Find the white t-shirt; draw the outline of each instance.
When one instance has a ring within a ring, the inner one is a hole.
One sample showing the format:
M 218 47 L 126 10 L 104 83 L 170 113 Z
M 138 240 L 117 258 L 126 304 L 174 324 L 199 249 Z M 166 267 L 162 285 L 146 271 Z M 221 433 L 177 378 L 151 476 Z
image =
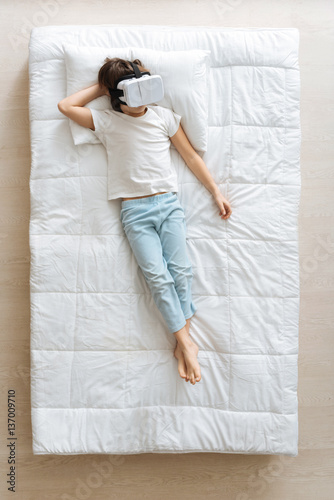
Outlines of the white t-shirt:
M 170 145 L 170 138 L 177 132 L 182 116 L 167 108 L 152 104 L 147 106 L 146 114 L 138 117 L 131 116 L 111 109 L 105 110 L 91 109 L 96 135 L 106 148 L 108 160 L 108 200 L 126 197 L 138 197 L 163 192 L 178 192 L 178 184 L 177 173 L 171 160 Z

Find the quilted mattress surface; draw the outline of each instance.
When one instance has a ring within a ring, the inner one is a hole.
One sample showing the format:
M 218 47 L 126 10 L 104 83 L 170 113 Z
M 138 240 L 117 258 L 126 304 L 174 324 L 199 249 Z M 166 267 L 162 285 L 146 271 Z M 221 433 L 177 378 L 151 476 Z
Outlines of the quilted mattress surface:
M 112 454 L 205 452 L 298 455 L 298 416 L 297 383 L 299 297 L 298 217 L 300 196 L 300 79 L 298 59 L 299 33 L 297 29 L 243 29 L 184 26 L 97 25 L 40 27 L 32 29 L 29 46 L 31 170 L 30 177 L 31 211 L 30 215 L 31 383 L 33 454 L 70 454 L 103 453 Z M 170 150 L 179 180 L 179 198 L 186 215 L 188 251 L 193 265 L 193 299 L 198 309 L 192 320 L 190 334 L 199 347 L 202 380 L 194 386 L 180 378 L 174 356 L 175 337 L 168 332 L 130 248 L 120 221 L 120 200 L 107 201 L 107 154 L 102 144 L 74 146 L 68 119 L 58 111 L 57 103 L 67 95 L 63 41 L 83 46 L 114 47 L 136 46 L 162 50 L 210 49 L 208 149 L 202 156 L 217 184 L 231 203 L 233 214 L 226 222 L 220 218 L 212 196 L 188 168 L 176 150 Z

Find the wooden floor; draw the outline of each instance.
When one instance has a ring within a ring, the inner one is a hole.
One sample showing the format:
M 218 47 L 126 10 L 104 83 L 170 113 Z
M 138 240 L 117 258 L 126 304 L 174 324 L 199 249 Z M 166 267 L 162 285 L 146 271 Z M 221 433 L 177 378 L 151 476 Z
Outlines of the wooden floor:
M 334 1 L 320 0 L 125 0 L 121 2 L 102 0 L 1 0 L 0 137 L 1 171 L 0 178 L 1 200 L 0 230 L 1 252 L 1 342 L 0 346 L 1 376 L 1 499 L 14 498 L 22 500 L 67 499 L 169 499 L 172 495 L 175 499 L 280 500 L 332 500 L 334 496 L 334 408 L 333 404 L 334 288 L 334 211 L 333 200 L 334 178 L 334 55 Z M 30 406 L 30 378 L 29 227 L 30 199 L 29 195 L 30 149 L 28 103 L 29 82 L 28 71 L 28 42 L 32 26 L 47 25 L 107 24 L 109 23 L 195 25 L 199 26 L 300 28 L 301 105 L 302 145 L 301 155 L 302 191 L 299 222 L 301 291 L 299 357 L 299 456 L 294 458 L 285 457 L 205 453 L 183 454 L 148 454 L 119 456 L 97 455 L 67 456 L 33 456 L 32 449 Z M 8 456 L 7 439 L 7 393 L 11 388 L 16 392 L 17 477 L 15 494 L 7 491 Z

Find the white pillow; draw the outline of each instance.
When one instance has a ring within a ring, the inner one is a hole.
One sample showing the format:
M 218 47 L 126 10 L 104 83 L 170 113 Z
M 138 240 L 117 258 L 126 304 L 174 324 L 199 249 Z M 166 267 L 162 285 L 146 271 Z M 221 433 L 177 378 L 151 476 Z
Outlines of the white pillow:
M 171 109 L 181 116 L 181 124 L 188 138 L 195 150 L 203 152 L 207 150 L 208 133 L 208 104 L 209 100 L 208 85 L 208 79 L 210 63 L 210 51 L 197 49 L 181 51 L 157 51 L 152 49 L 132 47 L 120 48 L 85 47 L 64 43 L 63 47 L 67 73 L 67 95 L 70 95 L 97 82 L 98 72 L 106 57 L 119 57 L 129 60 L 140 59 L 144 66 L 150 70 L 151 74 L 159 74 L 163 79 L 165 94 L 163 99 L 156 104 Z M 70 127 L 75 145 L 100 142 L 94 132 L 70 120 Z M 102 96 L 88 103 L 86 107 L 97 109 L 112 109 L 109 96 Z

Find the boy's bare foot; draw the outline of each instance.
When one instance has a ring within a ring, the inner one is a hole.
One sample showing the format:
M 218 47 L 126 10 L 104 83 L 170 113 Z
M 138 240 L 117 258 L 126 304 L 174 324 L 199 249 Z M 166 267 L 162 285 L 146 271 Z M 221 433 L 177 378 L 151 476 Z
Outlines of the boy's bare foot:
M 193 385 L 201 380 L 201 372 L 199 364 L 197 358 L 199 347 L 190 339 L 189 332 L 189 327 L 190 319 L 186 321 L 187 325 L 180 330 L 174 333 L 178 341 L 174 353 L 178 360 L 178 368 L 180 376 L 187 381 L 191 380 L 190 381 Z
M 186 365 L 183 353 L 177 340 L 176 342 L 176 346 L 174 350 L 174 355 L 178 360 L 178 370 L 181 377 L 185 379 L 186 377 Z M 185 328 L 186 328 L 188 334 L 189 336 L 190 319 L 187 319 Z
M 189 340 L 184 346 L 180 346 L 183 353 L 187 369 L 186 381 L 190 380 L 193 385 L 201 380 L 201 375 L 200 366 L 198 362 L 197 357 L 199 349 L 197 345 L 193 341 Z
M 177 342 L 174 352 L 174 356 L 178 359 L 178 371 L 181 377 L 185 379 L 186 377 L 186 365 L 185 361 L 184 356 L 180 347 L 179 343 Z

